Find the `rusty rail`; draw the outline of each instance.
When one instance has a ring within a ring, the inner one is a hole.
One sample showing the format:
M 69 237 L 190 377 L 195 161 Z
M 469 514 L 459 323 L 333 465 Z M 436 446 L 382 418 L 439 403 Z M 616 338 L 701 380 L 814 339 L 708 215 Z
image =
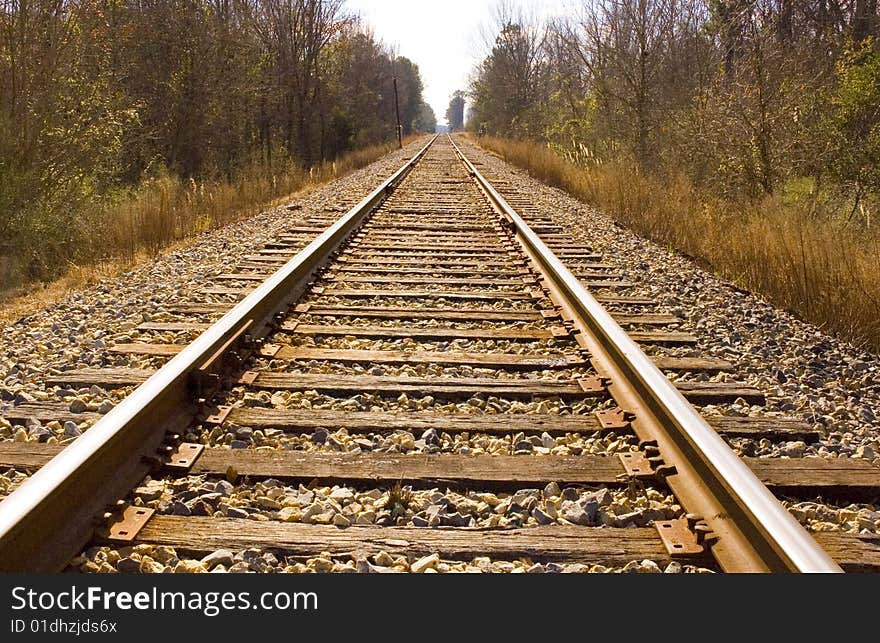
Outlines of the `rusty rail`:
M 545 286 L 554 302 L 579 331 L 577 341 L 590 352 L 596 371 L 609 379 L 609 390 L 620 407 L 633 414 L 632 427 L 645 446 L 663 456 L 658 468 L 700 532 L 710 535 L 704 540 L 723 569 L 732 572 L 843 572 L 840 568 L 787 511 L 686 400 L 649 358 L 562 263 L 520 216 L 490 184 L 449 137 L 456 151 L 493 207 L 515 230 L 516 238 L 546 278 Z

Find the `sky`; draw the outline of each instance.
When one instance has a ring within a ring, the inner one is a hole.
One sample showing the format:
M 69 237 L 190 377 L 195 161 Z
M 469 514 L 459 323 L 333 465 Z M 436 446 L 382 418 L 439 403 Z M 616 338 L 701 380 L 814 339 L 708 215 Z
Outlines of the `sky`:
M 345 0 L 348 11 L 359 14 L 385 44 L 394 48 L 399 55 L 407 57 L 418 65 L 425 87 L 424 96 L 427 103 L 433 108 L 439 123 L 445 123 L 445 112 L 453 91 L 468 89 L 468 79 L 473 68 L 487 54 L 481 34 L 493 23 L 492 19 L 498 0 Z M 512 4 L 540 17 L 561 14 L 571 5 L 571 0 L 507 0 Z

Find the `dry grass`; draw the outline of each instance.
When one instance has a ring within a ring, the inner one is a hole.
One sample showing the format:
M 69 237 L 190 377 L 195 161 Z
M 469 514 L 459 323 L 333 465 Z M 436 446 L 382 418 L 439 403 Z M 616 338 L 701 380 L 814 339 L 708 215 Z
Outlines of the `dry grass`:
M 880 234 L 856 229 L 829 216 L 819 216 L 806 203 L 785 204 L 777 195 L 750 202 L 730 202 L 701 193 L 682 175 L 665 181 L 641 174 L 630 164 L 620 162 L 580 167 L 541 144 L 482 138 L 478 142 L 539 179 L 597 207 L 636 232 L 691 257 L 726 278 L 834 334 L 876 351 L 880 350 Z
M 269 171 L 262 165 L 255 165 L 245 170 L 232 182 L 184 182 L 172 177 L 165 177 L 147 182 L 139 188 L 137 193 L 108 212 L 108 220 L 113 220 L 113 231 L 104 247 L 110 249 L 114 256 L 133 257 L 142 251 L 154 252 L 174 242 L 252 215 L 268 206 L 319 186 L 372 162 L 392 150 L 394 146 L 383 144 L 352 152 L 333 162 L 328 162 L 307 170 L 292 164 Z
M 0 257 L 7 265 L 0 265 L 4 283 L 0 284 L 0 323 L 8 322 L 30 314 L 64 297 L 71 290 L 84 287 L 121 272 L 149 259 L 161 250 L 189 239 L 195 235 L 253 215 L 269 206 L 301 196 L 328 182 L 367 165 L 395 149 L 397 145 L 383 144 L 355 151 L 309 170 L 289 165 L 270 171 L 263 166 L 253 165 L 231 181 L 187 182 L 168 176 L 147 181 L 113 205 L 92 214 L 94 236 L 80 241 L 79 248 L 86 248 L 85 259 L 68 260 L 60 277 L 48 283 L 26 281 L 10 264 L 9 258 Z M 410 136 L 405 145 L 416 138 Z

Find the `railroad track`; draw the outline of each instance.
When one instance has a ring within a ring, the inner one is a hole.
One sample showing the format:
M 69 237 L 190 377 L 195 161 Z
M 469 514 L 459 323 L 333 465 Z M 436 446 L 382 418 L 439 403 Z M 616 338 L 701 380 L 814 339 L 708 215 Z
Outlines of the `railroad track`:
M 11 421 L 95 422 L 68 447 L 29 442 L 0 443 L 0 465 L 34 473 L 0 504 L 0 570 L 55 571 L 87 563 L 83 551 L 102 547 L 102 569 L 161 571 L 168 559 L 193 571 L 218 565 L 248 569 L 310 560 L 312 569 L 451 569 L 460 561 L 502 561 L 508 570 L 577 564 L 607 569 L 674 564 L 727 571 L 828 571 L 880 569 L 880 545 L 875 537 L 836 533 L 807 534 L 774 497 L 875 497 L 880 489 L 880 471 L 860 460 L 738 458 L 723 441 L 731 435 L 783 439 L 812 434 L 811 427 L 780 417 L 701 417 L 700 405 L 762 400 L 761 392 L 718 373 L 735 372 L 735 365 L 716 359 L 664 354 L 662 347 L 694 344 L 697 338 L 673 329 L 680 320 L 656 310 L 652 301 L 626 294 L 629 286 L 589 248 L 529 206 L 527 195 L 510 195 L 519 215 L 449 138 L 434 138 L 415 157 L 355 207 L 291 226 L 285 234 L 211 280 L 190 304 L 177 305 L 137 327 L 135 339 L 109 348 L 124 360 L 139 355 L 143 366 L 69 371 L 46 380 L 60 392 L 88 388 L 134 390 L 105 415 L 52 400 L 21 405 L 3 414 Z

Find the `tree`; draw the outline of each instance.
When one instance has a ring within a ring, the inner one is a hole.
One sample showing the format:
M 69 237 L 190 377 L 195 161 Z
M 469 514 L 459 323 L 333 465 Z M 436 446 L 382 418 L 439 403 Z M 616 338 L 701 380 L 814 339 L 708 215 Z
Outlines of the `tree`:
M 398 76 L 405 133 L 431 122 L 423 104 L 422 81 L 416 64 L 387 50 L 358 21 L 343 13 L 341 0 L 0 0 L 0 244 L 13 246 L 0 252 L 23 257 L 32 276 L 48 276 L 48 267 L 99 249 L 101 240 L 90 224 L 95 214 L 121 191 L 146 178 L 167 174 L 178 179 L 232 178 L 258 161 L 272 169 L 291 162 L 309 166 L 356 147 L 394 139 L 393 77 Z
M 434 133 L 437 129 L 437 120 L 434 111 L 431 106 L 424 102 L 422 102 L 419 112 L 413 124 L 413 129 L 415 132 Z
M 520 136 L 531 136 L 541 131 L 541 105 L 546 96 L 548 70 L 544 55 L 544 31 L 506 5 L 501 5 L 496 19 L 499 30 L 489 53 L 478 68 L 471 86 L 473 119 L 490 133 Z
M 464 123 L 465 93 L 458 89 L 453 95 L 451 99 L 445 115 L 450 132 L 458 131 L 463 129 Z

